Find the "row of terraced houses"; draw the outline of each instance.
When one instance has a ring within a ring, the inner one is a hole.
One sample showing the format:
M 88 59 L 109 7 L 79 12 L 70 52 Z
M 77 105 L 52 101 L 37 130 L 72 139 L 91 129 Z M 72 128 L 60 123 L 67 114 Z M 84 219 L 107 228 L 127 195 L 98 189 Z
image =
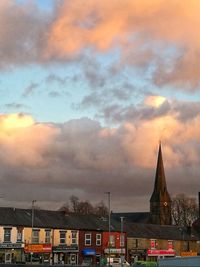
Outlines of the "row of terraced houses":
M 91 214 L 85 215 L 70 213 L 63 211 L 55 211 L 32 209 L 20 209 L 4 207 L 0 207 L 0 262 L 10 263 L 13 262 L 32 262 L 56 264 L 83 264 L 104 265 L 109 258 L 115 258 L 124 257 L 129 263 L 138 260 L 154 260 L 160 257 L 171 257 L 183 255 L 200 255 L 200 239 L 199 235 L 200 223 L 198 219 L 191 228 L 187 228 L 172 225 L 171 214 L 171 200 L 167 189 L 162 156 L 161 146 L 160 144 L 158 155 L 154 189 L 150 199 L 150 212 L 111 213 L 110 217 L 100 217 Z M 124 221 L 122 229 L 122 216 Z

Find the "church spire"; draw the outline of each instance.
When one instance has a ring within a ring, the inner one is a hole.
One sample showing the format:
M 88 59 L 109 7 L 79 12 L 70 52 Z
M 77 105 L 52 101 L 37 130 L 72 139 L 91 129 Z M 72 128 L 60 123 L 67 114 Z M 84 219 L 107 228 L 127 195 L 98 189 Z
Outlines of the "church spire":
M 156 173 L 155 178 L 154 191 L 152 195 L 152 198 L 154 198 L 154 200 L 159 200 L 162 195 L 167 191 L 166 181 L 164 167 L 162 154 L 161 143 L 160 141 L 159 148 L 157 162 Z
M 152 195 L 150 199 L 150 207 L 151 221 L 152 223 L 161 224 L 171 224 L 171 201 L 170 196 L 167 190 L 166 180 L 165 175 L 163 160 L 162 153 L 161 143 L 160 141 L 159 146 L 156 171 L 155 179 L 154 188 Z

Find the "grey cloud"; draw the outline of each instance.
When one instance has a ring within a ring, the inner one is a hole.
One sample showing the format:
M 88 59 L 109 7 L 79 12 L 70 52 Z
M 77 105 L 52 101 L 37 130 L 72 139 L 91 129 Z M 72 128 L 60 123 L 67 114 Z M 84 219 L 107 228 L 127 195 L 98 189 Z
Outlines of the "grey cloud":
M 170 105 L 166 100 L 159 108 L 142 106 L 143 107 L 132 105 L 126 105 L 125 107 L 116 104 L 110 105 L 102 109 L 102 111 L 101 116 L 107 120 L 113 122 L 118 122 L 145 120 L 150 120 L 154 118 L 166 115 L 170 113 L 171 109 Z
M 177 112 L 178 115 L 177 115 L 179 119 L 183 121 L 187 121 L 192 119 L 198 116 L 200 116 L 200 102 L 196 102 L 192 101 L 190 102 L 175 102 L 174 105 L 174 111 Z
M 22 108 L 26 108 L 26 105 L 19 103 L 11 102 L 13 103 L 9 103 L 5 104 L 5 107 L 9 109 L 17 109 L 17 110 Z
M 120 103 L 122 107 L 126 102 L 129 102 L 134 95 L 138 95 L 138 91 L 134 85 L 130 83 L 126 82 L 122 82 L 117 86 L 113 86 L 102 88 L 98 88 L 98 87 L 89 94 L 84 97 L 81 102 L 80 105 L 81 108 L 87 108 L 94 107 L 98 110 L 100 111 L 103 109 L 110 109 L 110 107 L 114 106 L 118 106 Z
M 165 101 L 161 106 L 157 107 L 140 106 L 128 105 L 124 106 L 117 104 L 108 105 L 100 110 L 100 114 L 99 116 L 110 122 L 117 122 L 119 123 L 127 121 L 131 121 L 150 120 L 164 116 L 169 115 L 174 115 L 178 120 L 183 121 L 187 121 L 195 118 L 196 117 L 200 116 L 200 102 L 192 102 L 170 101 L 172 102 Z
M 60 92 L 56 91 L 53 91 L 49 92 L 48 96 L 49 94 L 49 96 L 54 98 L 59 97 L 61 96 Z
M 42 55 L 44 44 L 46 37 L 46 33 L 47 25 L 49 22 L 49 18 L 47 14 L 42 13 L 38 10 L 36 6 L 32 5 L 28 5 L 21 6 L 14 3 L 14 1 L 8 1 L 4 7 L 0 12 L 0 22 L 3 27 L 1 27 L 1 38 L 2 40 L 0 44 L 0 68 L 5 68 L 20 64 L 24 64 L 38 62 L 42 62 Z
M 47 84 L 48 83 L 51 84 L 52 82 L 56 82 L 60 84 L 61 85 L 65 85 L 67 80 L 66 76 L 65 78 L 62 78 L 57 75 L 53 74 L 49 74 L 46 78 L 45 80 Z
M 27 97 L 33 94 L 35 91 L 39 86 L 39 84 L 34 82 L 32 82 L 29 86 L 25 88 L 23 94 L 22 95 L 23 97 Z

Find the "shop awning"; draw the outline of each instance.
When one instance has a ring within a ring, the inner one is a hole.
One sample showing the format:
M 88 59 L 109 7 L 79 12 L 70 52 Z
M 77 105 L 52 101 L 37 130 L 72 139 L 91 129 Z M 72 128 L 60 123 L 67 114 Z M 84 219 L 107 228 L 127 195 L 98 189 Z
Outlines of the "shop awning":
M 86 248 L 82 250 L 82 254 L 86 256 L 86 255 L 90 256 L 88 255 L 96 255 L 96 251 L 94 249 L 90 248 Z

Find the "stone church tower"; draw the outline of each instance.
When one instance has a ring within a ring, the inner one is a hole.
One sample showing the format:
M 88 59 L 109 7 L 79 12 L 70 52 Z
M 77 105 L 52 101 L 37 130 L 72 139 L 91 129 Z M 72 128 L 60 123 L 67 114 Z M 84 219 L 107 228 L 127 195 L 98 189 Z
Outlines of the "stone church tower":
M 161 142 L 159 146 L 159 147 L 156 171 L 154 189 L 152 195 L 150 199 L 150 223 L 154 224 L 165 225 L 170 225 L 172 224 L 171 211 L 171 199 L 167 189 L 163 162 L 162 155 Z

